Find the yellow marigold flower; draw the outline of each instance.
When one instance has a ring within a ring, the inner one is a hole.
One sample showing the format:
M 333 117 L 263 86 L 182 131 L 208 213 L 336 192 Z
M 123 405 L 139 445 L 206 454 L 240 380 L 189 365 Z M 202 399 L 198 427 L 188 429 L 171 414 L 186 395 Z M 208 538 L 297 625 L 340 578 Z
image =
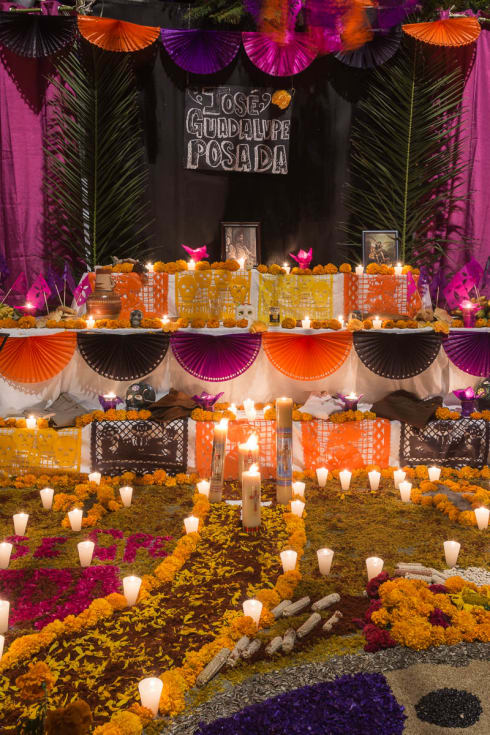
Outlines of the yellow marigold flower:
M 143 725 L 139 717 L 131 712 L 127 711 L 118 713 L 112 716 L 110 725 L 111 724 L 115 725 L 120 731 L 122 735 L 141 735 L 143 729 Z
M 22 700 L 32 703 L 40 700 L 44 698 L 46 693 L 51 691 L 55 683 L 56 679 L 48 665 L 43 662 L 30 663 L 27 673 L 16 678 L 15 683 L 19 691 L 19 695 Z
M 323 275 L 325 272 L 325 270 L 323 266 L 321 265 L 316 265 L 312 270 L 313 275 Z
M 338 272 L 338 267 L 331 263 L 328 263 L 324 268 L 324 273 L 327 274 L 334 274 Z
M 351 273 L 352 271 L 352 266 L 348 263 L 342 263 L 339 268 L 339 272 L 344 273 Z

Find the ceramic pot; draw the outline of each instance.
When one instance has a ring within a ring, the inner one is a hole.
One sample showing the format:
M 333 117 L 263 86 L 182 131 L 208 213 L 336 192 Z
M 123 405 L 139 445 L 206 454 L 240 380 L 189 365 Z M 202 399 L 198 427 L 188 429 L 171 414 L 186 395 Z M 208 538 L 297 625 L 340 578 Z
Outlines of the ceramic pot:
M 114 292 L 114 285 L 111 272 L 100 269 L 96 269 L 95 287 L 93 292 L 87 299 L 86 305 L 87 307 L 87 314 L 97 320 L 102 319 L 118 319 L 122 308 L 122 302 L 120 296 Z

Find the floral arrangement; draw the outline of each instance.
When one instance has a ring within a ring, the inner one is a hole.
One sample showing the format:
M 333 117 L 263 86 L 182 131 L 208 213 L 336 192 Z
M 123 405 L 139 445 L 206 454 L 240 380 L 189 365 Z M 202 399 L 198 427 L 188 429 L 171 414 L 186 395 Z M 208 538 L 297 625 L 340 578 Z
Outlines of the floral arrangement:
M 26 429 L 26 418 L 4 418 L 0 417 L 0 428 L 15 428 Z M 48 419 L 39 417 L 41 418 L 37 418 L 37 429 L 44 429 L 49 427 L 49 423 Z
M 10 318 L 0 319 L 0 328 L 10 328 L 31 329 L 36 327 L 36 322 L 35 317 L 29 315 L 23 316 L 17 320 Z
M 463 418 L 460 412 L 451 410 L 445 407 L 440 407 L 436 409 L 436 418 L 443 420 L 459 420 Z M 482 411 L 475 411 L 470 414 L 470 419 L 490 421 L 490 410 L 484 410 Z
M 425 506 L 433 506 L 448 516 L 451 520 L 467 526 L 476 526 L 477 522 L 473 510 L 468 510 L 460 511 L 447 495 L 441 492 L 434 495 L 424 495 L 424 493 L 437 491 L 440 483 L 426 481 L 422 481 L 418 487 L 413 487 L 411 491 L 411 498 L 412 502 Z M 467 500 L 473 509 L 483 506 L 490 506 L 490 492 L 479 485 L 472 484 L 467 480 L 461 479 L 458 483 L 448 478 L 444 480 L 444 485 L 454 492 L 461 494 L 464 499 Z
M 399 645 L 417 650 L 421 650 L 436 645 L 451 645 L 464 641 L 477 641 L 490 642 L 490 585 L 479 587 L 456 576 L 448 578 L 444 585 L 429 585 L 424 581 L 402 578 L 389 579 L 385 572 L 370 581 L 367 592 L 372 601 L 361 624 L 366 641 L 365 651 L 374 651 Z
M 96 410 L 82 415 L 76 418 L 76 427 L 83 427 L 95 421 L 103 422 L 108 421 L 144 420 L 148 420 L 151 416 L 151 411 L 144 409 L 138 410 L 110 409 L 106 411 Z
M 57 329 L 61 328 L 74 330 L 91 329 L 126 329 L 133 328 L 129 319 L 102 319 L 96 320 L 93 326 L 88 327 L 85 318 L 78 318 L 74 319 L 69 319 L 58 321 L 49 319 L 46 323 L 46 328 L 53 328 Z M 150 318 L 144 317 L 138 328 L 143 329 L 163 329 L 163 331 L 173 331 L 179 327 L 178 322 L 169 321 L 167 324 L 162 324 L 161 318 Z

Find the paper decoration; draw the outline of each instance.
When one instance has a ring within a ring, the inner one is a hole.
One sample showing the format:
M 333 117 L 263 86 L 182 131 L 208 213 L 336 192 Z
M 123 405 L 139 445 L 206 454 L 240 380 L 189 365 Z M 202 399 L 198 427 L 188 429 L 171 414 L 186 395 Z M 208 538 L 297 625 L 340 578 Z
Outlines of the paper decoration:
M 312 258 L 312 248 L 310 248 L 308 252 L 302 249 L 299 250 L 297 256 L 290 252 L 290 257 L 294 259 L 298 263 L 300 268 L 304 269 L 308 268 L 311 262 Z
M 224 395 L 223 391 L 216 395 L 212 395 L 204 391 L 199 395 L 193 395 L 192 398 L 199 406 L 205 410 L 211 410 L 214 405 L 216 404 L 220 397 Z
M 352 336 L 350 332 L 333 332 L 308 335 L 286 335 L 270 333 L 263 333 L 263 346 L 269 360 L 280 372 L 291 378 L 299 380 L 317 380 L 333 373 L 341 366 L 349 354 L 352 343 Z
M 290 275 L 286 278 L 267 274 L 259 274 L 259 301 L 258 318 L 267 324 L 269 320 L 270 309 L 272 305 L 278 308 L 281 320 L 288 317 L 297 320 L 302 319 L 306 316 L 313 320 L 326 320 L 333 317 L 333 275 Z
M 250 292 L 251 276 L 250 272 L 239 275 L 235 272 L 220 270 L 202 271 L 175 273 L 175 289 L 176 311 L 179 316 L 191 319 L 201 319 L 206 322 L 211 319 L 222 320 L 228 318 L 234 318 L 237 305 L 250 303 Z
M 223 69 L 231 63 L 239 51 L 241 40 L 240 32 L 220 31 L 210 31 L 199 29 L 180 30 L 162 29 L 161 34 L 162 43 L 170 57 L 178 66 L 191 73 L 198 74 L 211 74 Z
M 10 290 L 14 293 L 25 294 L 28 288 L 27 284 L 27 280 L 24 272 L 21 272 L 17 277 L 12 285 Z
M 149 273 L 141 275 L 137 273 L 113 273 L 114 291 L 121 299 L 121 306 L 120 319 L 129 319 L 132 311 L 136 309 L 141 311 L 146 318 L 159 318 L 168 313 L 168 273 Z M 95 272 L 88 275 L 91 289 L 93 290 L 95 283 Z
M 263 479 L 272 479 L 276 477 L 276 422 L 261 419 L 252 421 L 241 419 L 237 421 L 229 421 L 228 426 L 227 443 L 224 475 L 226 479 L 238 479 L 238 445 L 245 442 L 252 433 L 256 434 L 258 438 L 258 444 L 260 448 L 260 471 Z M 196 470 L 200 477 L 210 477 L 212 453 L 214 423 L 198 421 L 196 425 L 196 445 L 195 454 Z
M 284 45 L 276 42 L 263 34 L 255 32 L 244 32 L 242 36 L 244 48 L 252 63 L 265 73 L 274 76 L 292 76 L 299 73 L 308 67 L 316 57 L 318 51 L 307 35 L 303 33 L 293 33 L 289 35 L 288 42 Z
M 228 334 L 217 336 L 206 334 L 178 332 L 171 335 L 171 341 L 173 354 L 181 366 L 190 374 L 204 381 L 224 381 L 233 379 L 247 370 L 255 360 L 260 350 L 261 334 Z
M 371 465 L 388 466 L 390 455 L 390 422 L 384 419 L 377 419 L 361 422 L 347 422 L 343 424 L 322 420 L 303 422 L 301 426 L 305 468 L 312 469 L 326 464 L 330 469 L 359 468 Z
M 169 342 L 169 335 L 165 333 L 108 334 L 108 333 L 99 334 L 79 332 L 77 337 L 79 351 L 86 363 L 97 373 L 111 380 L 120 381 L 132 381 L 137 380 L 151 373 L 162 361 L 167 353 Z
M 372 39 L 355 50 L 335 53 L 335 57 L 344 64 L 351 67 L 361 69 L 367 69 L 382 65 L 392 58 L 399 48 L 402 36 L 400 28 L 394 28 L 389 31 L 379 31 L 374 34 Z
M 86 303 L 88 297 L 92 292 L 92 288 L 88 274 L 82 278 L 82 279 L 78 285 L 73 292 L 73 296 L 78 307 Z
M 61 332 L 53 335 L 9 338 L 6 344 L 0 352 L 0 374 L 5 378 L 20 383 L 39 383 L 50 379 L 62 371 L 70 361 L 74 353 L 76 345 L 76 336 L 74 332 Z
M 400 380 L 412 377 L 421 373 L 433 363 L 439 352 L 441 341 L 440 335 L 432 331 L 420 333 L 414 332 L 395 332 L 389 330 L 385 332 L 374 332 L 366 331 L 354 333 L 354 346 L 359 357 L 363 364 L 376 374 L 394 380 Z
M 470 299 L 470 292 L 479 282 L 483 274 L 483 269 L 476 260 L 472 259 L 456 273 L 448 284 L 443 290 L 444 295 L 450 308 L 458 308 L 462 300 Z
M 401 423 L 400 460 L 400 466 L 427 465 L 431 464 L 447 466 L 459 469 L 464 466 L 470 466 L 476 468 L 483 468 L 487 462 L 490 439 L 490 423 L 483 420 L 461 419 L 456 421 L 452 420 L 436 420 L 429 423 L 421 430 L 407 424 Z
M 39 275 L 35 280 L 26 295 L 26 301 L 32 304 L 36 309 L 40 309 L 46 306 L 46 301 L 51 294 L 51 290 L 48 284 L 42 275 Z
M 209 257 L 207 250 L 207 246 L 203 246 L 195 249 L 193 249 L 185 245 L 182 245 L 183 249 L 189 254 L 191 258 L 194 262 L 198 262 L 201 260 Z
M 417 291 L 417 284 L 415 281 L 411 272 L 410 271 L 407 275 L 407 301 L 410 302 L 413 296 Z
M 134 52 L 150 46 L 158 37 L 161 30 L 157 27 L 140 25 L 120 20 L 84 15 L 78 15 L 78 28 L 82 36 L 88 41 L 107 51 L 124 52 Z
M 0 17 L 0 43 L 14 53 L 21 56 L 32 58 L 40 58 L 56 54 L 71 43 L 76 26 L 74 17 L 68 16 L 48 16 L 40 14 L 30 14 L 10 12 L 1 12 Z
M 378 7 L 376 16 L 377 20 L 377 24 L 379 28 L 386 29 L 396 26 L 408 15 L 414 10 L 417 4 L 418 0 L 383 0 L 381 7 Z
M 62 280 L 63 283 L 66 284 L 73 295 L 76 288 L 76 284 L 73 277 L 72 271 L 68 262 L 65 262 L 63 271 Z
M 57 430 L 51 429 L 39 429 L 32 431 L 24 429 L 0 428 L 0 466 L 1 470 L 11 475 L 23 474 L 35 470 L 40 470 L 44 473 L 56 470 L 79 472 L 81 460 L 81 429 L 71 428 Z
M 441 19 L 433 22 L 414 23 L 406 24 L 402 26 L 404 32 L 422 42 L 433 45 L 455 47 L 471 44 L 478 38 L 481 28 L 477 19 L 472 17 L 460 17 L 456 18 L 442 17 Z
M 471 375 L 485 377 L 490 376 L 490 333 L 486 331 L 465 332 L 451 331 L 448 338 L 444 343 L 444 348 L 450 361 L 461 370 Z

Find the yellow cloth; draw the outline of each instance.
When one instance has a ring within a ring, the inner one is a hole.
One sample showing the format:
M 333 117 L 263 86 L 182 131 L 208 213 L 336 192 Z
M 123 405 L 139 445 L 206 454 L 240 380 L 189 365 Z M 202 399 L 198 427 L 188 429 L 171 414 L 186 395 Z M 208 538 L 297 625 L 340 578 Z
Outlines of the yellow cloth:
M 0 468 L 12 475 L 20 474 L 34 470 L 48 471 L 53 470 L 79 471 L 81 460 L 81 429 L 75 428 L 69 428 L 56 431 L 52 429 L 38 429 L 34 430 L 11 428 L 0 428 Z
M 333 274 L 309 276 L 259 274 L 259 306 L 258 319 L 268 324 L 269 318 L 269 310 L 271 306 L 279 306 L 281 321 L 285 318 L 302 319 L 306 316 L 313 320 L 324 320 L 333 318 Z
M 228 318 L 235 318 L 235 310 L 237 305 L 250 302 L 250 291 L 251 273 L 238 275 L 233 272 L 220 270 L 202 271 L 177 273 L 175 277 L 175 293 L 177 313 L 180 317 L 186 317 L 190 319 L 202 319 L 206 321 L 212 319 L 222 320 Z

